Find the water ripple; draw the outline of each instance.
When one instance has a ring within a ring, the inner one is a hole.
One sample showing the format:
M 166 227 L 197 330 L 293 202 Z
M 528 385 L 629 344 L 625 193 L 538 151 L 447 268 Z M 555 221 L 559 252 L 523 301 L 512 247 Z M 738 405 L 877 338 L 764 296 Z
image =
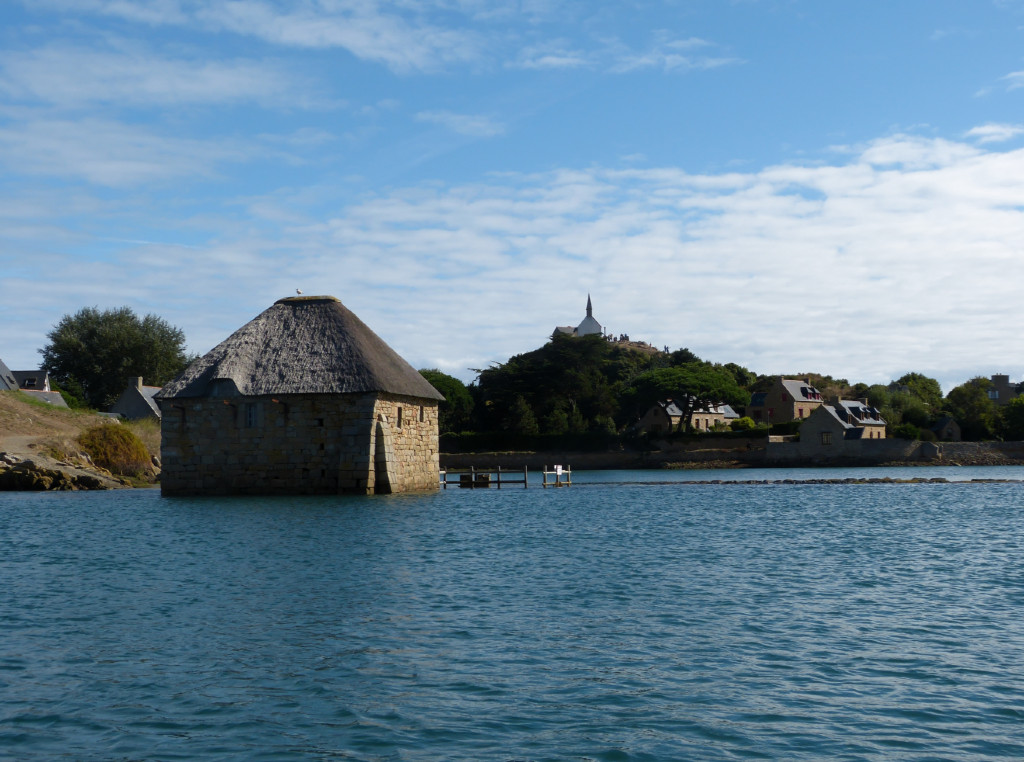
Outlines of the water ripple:
M 1021 489 L 1015 484 L 879 485 L 699 485 L 622 483 L 593 489 L 468 491 L 383 499 L 208 500 L 162 499 L 154 492 L 0 496 L 0 758 L 27 760 L 633 760 L 718 759 L 968 760 L 1024 758 L 1024 650 Z

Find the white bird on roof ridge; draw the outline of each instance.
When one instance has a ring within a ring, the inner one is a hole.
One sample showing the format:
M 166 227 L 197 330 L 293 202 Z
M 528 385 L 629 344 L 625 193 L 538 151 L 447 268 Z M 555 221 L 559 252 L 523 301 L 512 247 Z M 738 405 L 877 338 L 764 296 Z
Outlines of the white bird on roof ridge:
M 300 295 L 303 293 L 302 290 L 297 288 L 296 291 L 297 294 Z

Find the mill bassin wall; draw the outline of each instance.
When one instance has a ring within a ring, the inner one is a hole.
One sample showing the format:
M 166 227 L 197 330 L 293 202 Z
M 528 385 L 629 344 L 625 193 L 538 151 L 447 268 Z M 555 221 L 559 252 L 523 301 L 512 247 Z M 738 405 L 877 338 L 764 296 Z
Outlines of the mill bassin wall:
M 436 401 L 382 394 L 301 394 L 251 397 L 209 398 L 176 398 L 162 401 L 162 493 L 170 495 L 230 494 L 324 494 L 422 491 L 438 489 L 438 407 Z

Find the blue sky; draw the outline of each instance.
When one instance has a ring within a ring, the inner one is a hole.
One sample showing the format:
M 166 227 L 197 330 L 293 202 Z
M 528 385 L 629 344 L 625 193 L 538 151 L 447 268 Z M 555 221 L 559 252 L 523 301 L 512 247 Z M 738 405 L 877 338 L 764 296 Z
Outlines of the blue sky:
M 0 356 L 11 368 L 37 367 L 46 332 L 64 315 L 87 305 L 156 313 L 185 331 L 191 351 L 203 353 L 279 298 L 301 290 L 336 295 L 416 367 L 436 367 L 470 381 L 472 370 L 542 345 L 555 325 L 578 324 L 589 292 L 607 330 L 766 373 L 819 372 L 875 384 L 915 370 L 938 378 L 946 389 L 975 375 L 1024 375 L 1020 333 L 1014 326 L 1024 272 L 1024 0 L 896 0 L 847 3 L 795 0 L 691 0 L 617 3 L 477 0 L 6 0 L 0 8 L 0 298 L 7 307 L 0 335 Z

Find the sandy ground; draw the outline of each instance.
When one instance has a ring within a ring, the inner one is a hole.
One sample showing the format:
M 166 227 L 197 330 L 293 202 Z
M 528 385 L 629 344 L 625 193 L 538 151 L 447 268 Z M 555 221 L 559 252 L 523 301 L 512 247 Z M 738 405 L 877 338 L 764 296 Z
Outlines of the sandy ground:
M 110 487 L 116 488 L 125 486 L 121 481 L 94 469 L 70 462 L 57 460 L 49 455 L 50 444 L 66 443 L 66 449 L 75 450 L 74 441 L 81 431 L 105 421 L 102 417 L 59 408 L 46 408 L 26 402 L 13 393 L 0 393 L 0 453 L 7 453 L 23 460 L 30 460 L 44 468 L 64 471 L 72 475 L 88 474 L 99 478 Z

